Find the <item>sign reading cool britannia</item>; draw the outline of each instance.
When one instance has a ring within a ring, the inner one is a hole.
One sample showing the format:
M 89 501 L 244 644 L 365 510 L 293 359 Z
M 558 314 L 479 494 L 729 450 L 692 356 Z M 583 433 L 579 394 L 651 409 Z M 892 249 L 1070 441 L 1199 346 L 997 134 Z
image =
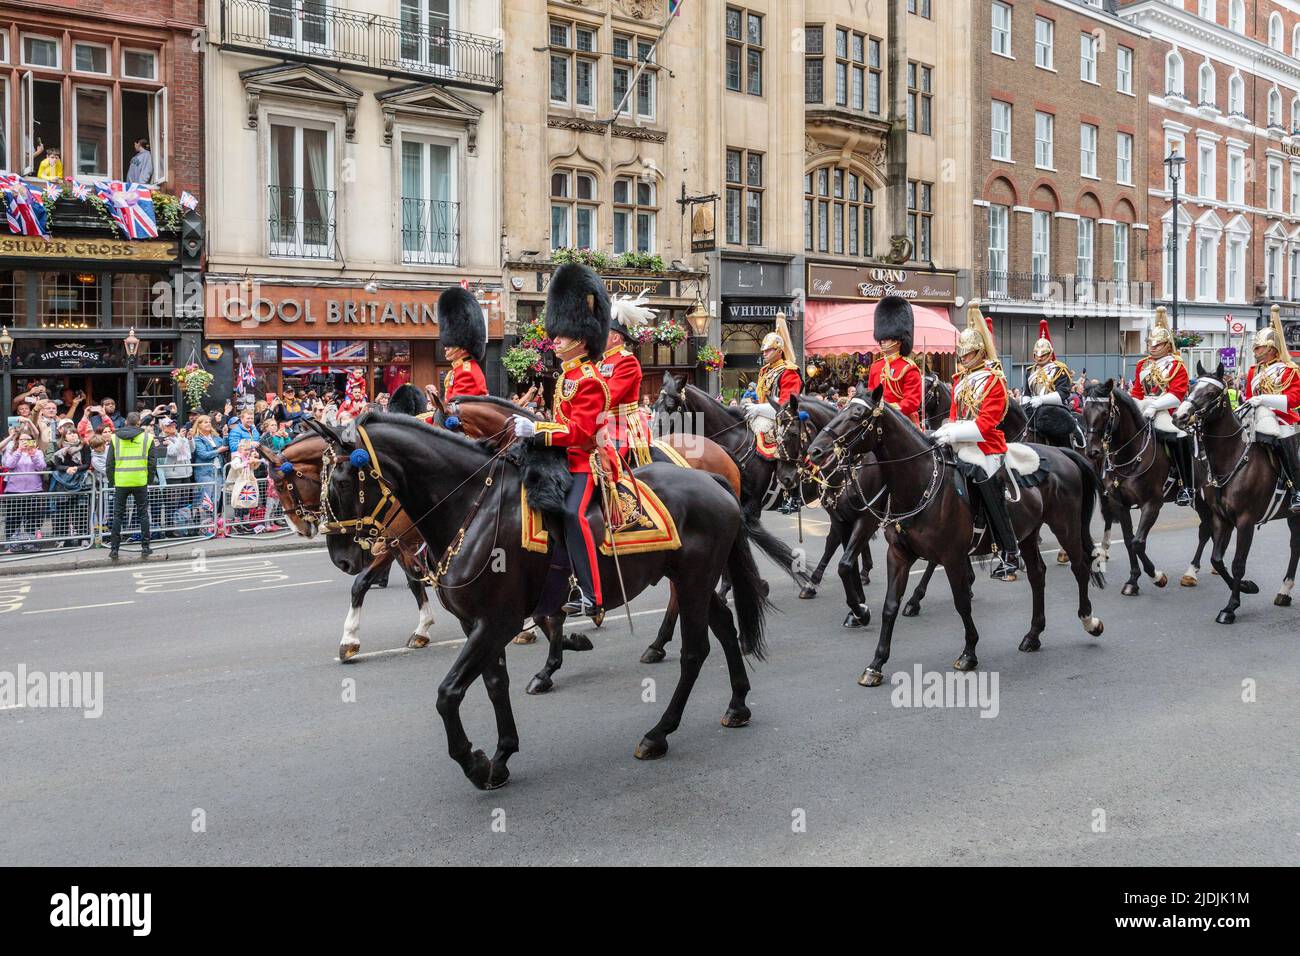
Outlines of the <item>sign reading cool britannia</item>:
M 808 264 L 808 294 L 809 298 L 875 300 L 892 295 L 915 301 L 950 303 L 956 299 L 956 273 L 935 272 L 897 267 L 845 266 L 822 264 Z

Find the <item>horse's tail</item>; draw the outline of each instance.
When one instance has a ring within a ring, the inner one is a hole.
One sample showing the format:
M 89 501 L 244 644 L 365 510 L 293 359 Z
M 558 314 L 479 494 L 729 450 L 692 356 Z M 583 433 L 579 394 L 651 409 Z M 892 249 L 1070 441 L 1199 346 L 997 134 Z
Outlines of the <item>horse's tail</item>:
M 727 572 L 738 620 L 739 642 L 742 652 L 759 660 L 765 659 L 766 652 L 765 633 L 765 616 L 772 606 L 767 597 L 767 585 L 760 575 L 750 547 L 752 532 L 749 520 L 741 520 L 727 559 Z
M 762 525 L 760 516 L 745 511 L 743 520 L 749 537 L 759 549 L 763 553 L 784 570 L 802 587 L 809 583 L 807 576 L 795 568 L 795 555 L 792 549 Z
M 1080 535 L 1085 554 L 1092 563 L 1091 577 L 1093 585 L 1099 588 L 1105 588 L 1105 578 L 1100 564 L 1096 559 L 1096 548 L 1090 528 L 1094 508 L 1100 497 L 1101 485 L 1093 464 L 1085 457 L 1073 449 L 1062 448 L 1061 451 L 1075 463 L 1079 470 L 1083 488 L 1080 505 L 1081 515 Z

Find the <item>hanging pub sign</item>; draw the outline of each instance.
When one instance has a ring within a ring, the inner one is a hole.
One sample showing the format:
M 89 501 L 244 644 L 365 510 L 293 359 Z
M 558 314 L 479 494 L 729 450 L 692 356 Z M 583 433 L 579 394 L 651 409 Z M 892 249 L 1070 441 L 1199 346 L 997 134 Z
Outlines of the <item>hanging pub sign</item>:
M 691 204 L 691 252 L 709 252 L 717 249 L 716 226 L 716 197 Z

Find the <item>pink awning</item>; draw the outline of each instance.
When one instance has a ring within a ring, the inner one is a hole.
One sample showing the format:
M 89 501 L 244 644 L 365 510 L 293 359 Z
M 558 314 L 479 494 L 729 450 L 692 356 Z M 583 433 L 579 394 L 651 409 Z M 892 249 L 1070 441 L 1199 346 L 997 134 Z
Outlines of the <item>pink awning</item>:
M 804 344 L 806 355 L 877 352 L 878 346 L 872 335 L 875 302 L 852 303 L 808 301 L 806 305 Z M 941 309 L 913 303 L 914 322 L 913 352 L 955 352 L 958 331 Z

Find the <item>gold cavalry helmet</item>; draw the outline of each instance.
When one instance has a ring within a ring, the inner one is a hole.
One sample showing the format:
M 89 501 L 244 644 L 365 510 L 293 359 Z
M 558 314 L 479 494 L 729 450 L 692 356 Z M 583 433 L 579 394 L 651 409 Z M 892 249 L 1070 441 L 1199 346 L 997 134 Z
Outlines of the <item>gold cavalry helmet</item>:
M 1039 329 L 1039 337 L 1035 343 L 1033 349 L 1033 356 L 1036 358 L 1046 355 L 1050 355 L 1054 360 L 1055 356 L 1054 347 L 1050 339 L 1049 325 L 1047 319 L 1041 319 Z
M 1174 336 L 1168 325 L 1167 314 L 1165 306 L 1157 306 L 1154 323 L 1147 336 L 1147 347 L 1148 351 L 1154 346 L 1168 344 L 1172 350 L 1177 351 Z
M 765 352 L 770 349 L 779 349 L 785 361 L 795 365 L 795 358 L 791 342 L 791 338 L 784 312 L 780 312 L 777 317 L 775 331 L 768 333 L 761 342 L 760 353 Z
M 982 352 L 985 360 L 997 361 L 997 353 L 990 326 L 981 314 L 977 303 L 972 302 L 967 311 L 967 324 L 958 337 L 957 352 L 959 358 L 975 351 Z
M 1285 338 L 1280 319 L 1280 308 L 1276 305 L 1272 305 L 1270 312 L 1270 324 L 1256 331 L 1254 338 L 1254 348 L 1270 347 L 1275 349 L 1279 360 L 1287 364 L 1294 364 L 1285 343 Z

